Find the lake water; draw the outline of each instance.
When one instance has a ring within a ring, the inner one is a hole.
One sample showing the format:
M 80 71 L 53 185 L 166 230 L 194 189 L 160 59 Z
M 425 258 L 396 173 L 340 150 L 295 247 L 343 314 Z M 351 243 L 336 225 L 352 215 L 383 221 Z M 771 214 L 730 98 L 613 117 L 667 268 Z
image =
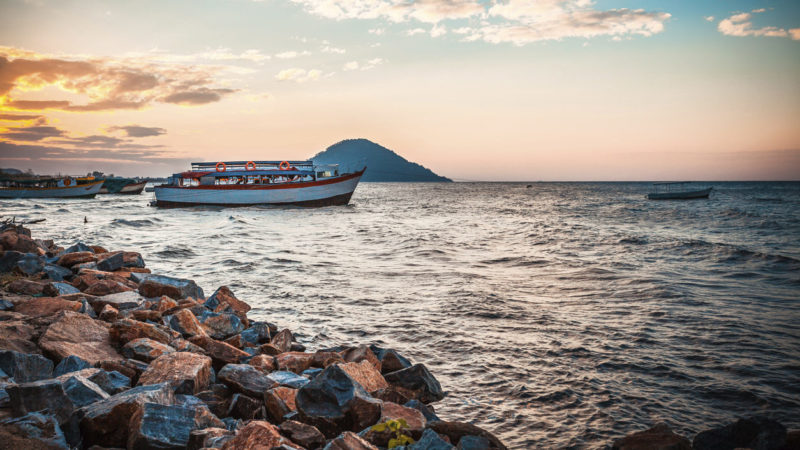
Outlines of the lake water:
M 0 201 L 1 215 L 48 221 L 32 226 L 36 238 L 52 238 L 65 247 L 78 239 L 110 248 L 140 251 L 153 272 L 194 279 L 209 293 L 224 283 L 254 308 L 250 315 L 292 329 L 311 350 L 341 344 L 374 343 L 391 347 L 430 368 L 449 395 L 435 407 L 443 419 L 471 421 L 496 433 L 512 448 L 599 447 L 624 434 L 664 421 L 691 438 L 696 431 L 735 420 L 736 415 L 766 414 L 793 428 L 800 428 L 800 183 L 716 183 L 711 199 L 686 202 L 645 200 L 646 183 L 619 183 L 497 183 L 406 184 L 361 183 L 349 206 L 314 209 L 158 209 L 147 206 L 153 196 L 99 196 L 93 200 Z

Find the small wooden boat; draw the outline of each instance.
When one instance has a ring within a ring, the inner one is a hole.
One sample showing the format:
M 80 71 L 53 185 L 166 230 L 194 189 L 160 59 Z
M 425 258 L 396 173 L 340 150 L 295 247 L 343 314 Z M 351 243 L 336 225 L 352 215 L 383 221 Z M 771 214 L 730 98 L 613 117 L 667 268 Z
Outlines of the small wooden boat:
M 674 182 L 672 183 L 657 183 L 653 185 L 657 187 L 657 192 L 648 193 L 647 198 L 651 200 L 680 200 L 701 199 L 708 198 L 713 188 L 709 187 L 700 189 L 693 189 L 689 186 L 690 182 Z
M 101 189 L 104 180 L 96 180 L 92 177 L 82 177 L 78 178 L 68 177 L 8 177 L 0 179 L 0 198 L 93 198 Z
M 99 193 L 102 194 L 117 194 L 138 195 L 143 191 L 147 182 L 146 180 L 142 181 L 138 181 L 132 178 L 122 178 L 117 177 L 113 178 L 105 178 L 103 186 Z
M 338 165 L 316 165 L 311 161 L 230 161 L 226 162 L 207 162 L 193 163 L 191 171 L 175 174 L 164 184 L 155 186 L 155 206 L 174 207 L 206 205 L 223 206 L 281 205 L 318 206 L 347 205 L 366 168 L 352 173 L 339 173 Z

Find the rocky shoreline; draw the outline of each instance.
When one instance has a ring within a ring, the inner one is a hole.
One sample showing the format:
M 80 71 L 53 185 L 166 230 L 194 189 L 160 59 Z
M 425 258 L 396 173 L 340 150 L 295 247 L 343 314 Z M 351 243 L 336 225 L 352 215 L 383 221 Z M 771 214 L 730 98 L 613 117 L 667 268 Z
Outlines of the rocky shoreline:
M 29 449 L 90 449 L 113 448 L 146 449 L 220 448 L 225 449 L 372 449 L 381 448 L 434 449 L 506 449 L 493 434 L 469 423 L 439 419 L 432 404 L 446 396 L 439 383 L 423 364 L 414 364 L 396 350 L 363 344 L 310 351 L 294 340 L 291 330 L 246 317 L 251 307 L 223 285 L 209 296 L 194 281 L 152 274 L 137 251 L 111 251 L 79 242 L 65 249 L 48 240 L 33 239 L 30 230 L 19 224 L 3 223 L 0 228 L 0 448 Z M 700 433 L 691 441 L 662 425 L 618 439 L 608 446 L 615 449 L 800 449 L 800 434 L 764 417 L 756 416 Z

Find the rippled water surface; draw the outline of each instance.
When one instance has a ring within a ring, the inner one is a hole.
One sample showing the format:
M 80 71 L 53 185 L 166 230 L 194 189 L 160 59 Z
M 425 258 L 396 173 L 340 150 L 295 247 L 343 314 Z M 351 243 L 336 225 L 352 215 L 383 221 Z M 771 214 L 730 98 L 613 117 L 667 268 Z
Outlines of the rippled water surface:
M 800 183 L 717 183 L 711 200 L 654 202 L 645 200 L 646 183 L 538 183 L 533 185 L 490 183 L 418 184 L 366 183 L 359 185 L 350 206 L 315 209 L 158 209 L 146 206 L 153 196 L 100 196 L 93 200 L 0 201 L 3 215 L 48 219 L 33 227 L 35 235 L 67 245 L 78 239 L 116 249 L 140 250 L 153 272 L 196 279 L 208 292 L 225 283 L 255 308 L 250 314 L 293 329 L 311 349 L 346 343 L 375 343 L 391 346 L 433 370 L 449 396 L 435 407 L 443 418 L 468 420 L 495 432 L 512 448 L 599 447 L 624 434 L 663 420 L 687 435 L 746 414 L 765 413 L 793 428 L 800 427 Z

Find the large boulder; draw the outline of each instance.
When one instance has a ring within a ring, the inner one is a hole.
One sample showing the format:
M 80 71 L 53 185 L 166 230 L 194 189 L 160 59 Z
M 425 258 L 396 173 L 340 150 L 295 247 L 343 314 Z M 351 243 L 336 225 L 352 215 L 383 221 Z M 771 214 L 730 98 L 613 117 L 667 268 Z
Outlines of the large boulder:
M 164 354 L 175 352 L 175 349 L 168 345 L 146 338 L 140 338 L 127 342 L 122 348 L 122 353 L 125 357 L 135 359 L 149 363 Z
M 31 276 L 43 271 L 45 264 L 45 259 L 38 255 L 27 253 L 17 261 L 15 269 L 17 272 L 27 276 Z
M 221 448 L 224 443 L 230 440 L 234 437 L 234 432 L 223 428 L 212 428 L 214 427 L 200 430 L 194 430 L 190 433 L 190 437 L 187 446 L 187 450 L 198 450 L 206 448 Z
M 340 364 L 340 367 L 369 392 L 371 393 L 384 388 L 388 387 L 388 384 L 379 371 L 371 361 L 365 359 L 358 363 L 352 362 L 344 364 Z
M 277 386 L 279 384 L 271 379 L 261 371 L 251 365 L 245 364 L 227 364 L 218 372 L 217 377 L 219 381 L 224 383 L 236 392 L 242 393 L 251 397 L 261 398 L 265 391 Z
M 222 286 L 215 291 L 206 301 L 204 305 L 209 309 L 216 312 L 220 312 L 231 311 L 236 313 L 241 317 L 246 317 L 246 313 L 252 308 L 248 304 L 236 298 L 230 289 L 226 286 Z
M 123 252 L 119 251 L 115 252 L 108 252 L 98 256 L 97 269 L 102 271 L 111 272 L 121 269 L 124 265 L 124 257 Z
M 96 402 L 110 397 L 110 395 L 99 386 L 87 378 L 78 374 L 68 374 L 62 384 L 64 392 L 71 401 L 75 408 L 80 408 Z
M 161 326 L 130 319 L 119 319 L 110 326 L 110 334 L 113 341 L 122 345 L 135 339 L 142 338 L 148 338 L 168 345 L 173 340 L 180 337 L 180 334 L 168 328 Z
M 76 265 L 85 263 L 90 262 L 95 262 L 97 259 L 93 252 L 85 251 L 83 252 L 74 252 L 66 253 L 59 258 L 57 264 L 63 267 L 71 267 Z
M 262 344 L 270 342 L 271 336 L 270 328 L 266 322 L 251 322 L 250 327 L 240 333 L 240 338 L 243 346 L 257 347 Z
M 241 319 L 236 314 L 229 312 L 216 313 L 207 311 L 198 318 L 202 324 L 206 334 L 214 339 L 223 340 L 240 333 L 245 330 L 245 326 Z
M 369 347 L 365 345 L 361 345 L 357 347 L 351 347 L 339 353 L 346 362 L 356 362 L 367 361 L 380 372 L 381 370 L 381 363 Z
M 0 421 L 0 446 L 7 449 L 30 450 L 38 449 L 45 450 L 66 450 L 70 448 L 67 444 L 65 437 L 57 421 L 53 416 L 45 415 L 37 412 L 33 412 L 21 417 Z
M 412 444 L 406 447 L 409 450 L 453 450 L 457 447 L 455 447 L 444 439 L 437 433 L 430 429 L 426 429 L 419 440 Z
M 133 449 L 173 449 L 177 450 L 186 448 L 191 431 L 196 428 L 194 410 L 185 407 L 164 405 L 156 403 L 145 403 L 142 408 L 138 409 L 131 418 L 129 426 L 130 430 L 126 448 Z
M 239 363 L 242 358 L 250 358 L 250 354 L 223 342 L 218 341 L 207 336 L 195 336 L 189 339 L 190 342 L 204 349 L 212 359 L 215 368 L 220 369 L 227 364 L 234 364 Z
M 697 434 L 692 443 L 692 448 L 698 450 L 710 450 L 744 448 L 755 450 L 777 450 L 782 448 L 786 441 L 787 431 L 785 427 L 778 422 L 763 416 L 754 416 L 746 418 L 742 418 L 733 423 L 726 426 L 704 431 Z
M 140 377 L 138 383 L 142 385 L 148 385 L 168 383 L 180 394 L 194 394 L 205 390 L 209 386 L 211 375 L 211 359 L 206 356 L 185 352 L 176 352 L 162 355 L 154 360 Z
M 270 419 L 275 423 L 281 423 L 284 419 L 286 415 L 297 411 L 296 402 L 297 389 L 281 386 L 271 389 L 265 392 L 263 397 L 267 413 Z
M 260 449 L 270 449 L 284 445 L 289 445 L 290 448 L 297 448 L 287 439 L 281 435 L 277 427 L 266 421 L 251 421 L 246 426 L 239 430 L 234 438 L 226 443 L 221 449 L 228 450 L 251 449 L 255 450 Z
M 43 356 L 36 354 L 29 354 L 8 350 L 0 351 L 0 370 L 12 378 L 18 383 L 23 383 L 36 381 L 46 379 L 51 377 L 53 372 L 53 362 Z
M 77 356 L 92 364 L 105 360 L 118 360 L 122 358 L 112 346 L 108 326 L 103 322 L 95 320 L 86 315 L 73 312 L 62 312 L 61 317 L 50 325 L 40 339 L 39 344 L 42 349 L 59 361 L 71 355 Z
M 44 267 L 43 271 L 47 276 L 50 279 L 54 281 L 59 282 L 63 281 L 72 277 L 73 275 L 72 271 L 66 268 L 56 265 L 47 263 Z
M 692 444 L 688 439 L 673 432 L 668 425 L 661 423 L 647 430 L 635 432 L 613 442 L 612 446 L 612 450 L 646 450 L 650 449 L 657 450 L 692 450 Z
M 115 395 L 129 389 L 131 386 L 131 379 L 123 374 L 115 370 L 107 371 L 108 370 L 97 369 L 96 371 L 85 375 L 87 379 L 93 382 L 109 395 Z
M 0 350 L 9 350 L 27 354 L 38 354 L 42 352 L 35 343 L 36 330 L 30 325 L 22 321 L 9 318 L 8 320 L 0 321 Z M 22 318 L 21 313 L 18 317 Z
M 282 352 L 287 352 L 291 350 L 291 346 L 294 339 L 293 335 L 289 329 L 283 329 L 272 337 L 270 344 Z
M 7 230 L 0 234 L 0 247 L 8 251 L 15 251 L 23 253 L 29 253 L 44 254 L 44 252 L 32 238 L 28 235 L 11 230 Z
M 384 378 L 389 384 L 397 388 L 402 393 L 408 397 L 417 399 L 425 403 L 429 403 L 441 400 L 445 395 L 438 381 L 428 370 L 423 364 L 416 364 L 408 368 L 386 374 Z
M 123 267 L 127 268 L 128 270 L 132 270 L 136 268 L 141 269 L 145 269 L 145 264 L 141 256 L 138 252 L 123 252 Z
M 79 241 L 64 250 L 64 253 L 87 252 L 92 253 L 96 253 L 93 248 L 80 241 Z
M 162 405 L 170 405 L 174 403 L 174 395 L 171 387 L 167 383 L 161 384 L 136 387 L 87 406 L 82 409 L 83 416 L 80 421 L 80 428 L 84 441 L 85 446 L 97 445 L 107 447 L 126 447 L 129 436 L 129 424 L 135 415 L 140 414 L 146 403 L 154 403 Z
M 203 291 L 193 280 L 176 278 L 158 275 L 147 275 L 139 285 L 139 293 L 146 297 L 160 297 L 165 295 L 177 300 L 190 297 L 197 299 L 204 298 Z
M 275 362 L 280 370 L 289 371 L 299 374 L 311 367 L 314 358 L 314 354 L 302 352 L 287 352 L 289 351 L 278 354 L 275 358 Z
M 381 413 L 381 401 L 372 398 L 365 389 L 338 365 L 331 365 L 298 391 L 296 401 L 298 412 L 302 421 L 315 426 L 328 437 L 333 437 L 341 430 L 359 431 L 377 422 Z
M 57 379 L 48 379 L 27 383 L 7 385 L 6 389 L 13 414 L 18 417 L 33 412 L 44 411 L 56 417 L 57 421 L 62 425 L 68 421 L 74 410 L 74 405 L 63 389 L 62 381 Z
M 187 338 L 195 336 L 205 336 L 206 333 L 200 323 L 192 312 L 187 309 L 179 309 L 174 314 L 164 317 L 164 323 L 172 329 L 180 333 L 183 337 Z

